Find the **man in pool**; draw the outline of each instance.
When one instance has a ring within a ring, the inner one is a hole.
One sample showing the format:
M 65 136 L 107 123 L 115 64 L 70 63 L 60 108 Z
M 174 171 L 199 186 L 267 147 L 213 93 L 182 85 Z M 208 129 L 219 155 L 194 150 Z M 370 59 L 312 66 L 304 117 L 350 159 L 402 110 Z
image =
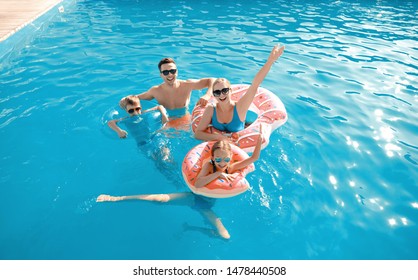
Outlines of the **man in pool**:
M 164 106 L 167 111 L 170 120 L 167 126 L 171 126 L 178 127 L 190 123 L 190 115 L 188 111 L 188 107 L 190 100 L 192 90 L 198 90 L 211 87 L 212 83 L 216 79 L 212 78 L 204 78 L 197 80 L 193 79 L 187 80 L 183 80 L 177 79 L 178 71 L 175 61 L 171 58 L 164 58 L 159 62 L 158 66 L 163 83 L 152 87 L 147 91 L 137 95 L 140 100 L 149 100 L 156 99 L 159 104 Z M 204 96 L 199 99 L 198 104 L 206 105 L 212 93 L 208 91 Z

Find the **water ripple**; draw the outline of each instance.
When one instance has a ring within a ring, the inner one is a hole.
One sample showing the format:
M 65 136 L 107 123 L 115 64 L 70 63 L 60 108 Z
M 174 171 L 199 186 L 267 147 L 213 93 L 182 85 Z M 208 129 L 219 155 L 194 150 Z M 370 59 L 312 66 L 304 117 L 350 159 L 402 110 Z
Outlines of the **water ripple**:
M 332 110 L 330 108 L 323 105 L 319 104 L 319 101 L 309 97 L 298 96 L 300 97 L 297 97 L 297 99 L 305 102 L 315 106 L 315 107 L 325 110 L 330 111 L 328 110 Z

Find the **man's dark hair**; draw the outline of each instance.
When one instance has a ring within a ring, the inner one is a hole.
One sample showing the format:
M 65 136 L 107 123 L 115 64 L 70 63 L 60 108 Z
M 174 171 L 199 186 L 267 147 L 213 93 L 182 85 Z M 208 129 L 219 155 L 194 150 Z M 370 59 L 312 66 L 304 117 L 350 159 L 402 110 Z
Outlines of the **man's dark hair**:
M 174 60 L 175 59 L 169 58 L 165 58 L 161 59 L 158 65 L 159 70 L 161 71 L 161 66 L 164 64 L 172 63 L 176 64 Z

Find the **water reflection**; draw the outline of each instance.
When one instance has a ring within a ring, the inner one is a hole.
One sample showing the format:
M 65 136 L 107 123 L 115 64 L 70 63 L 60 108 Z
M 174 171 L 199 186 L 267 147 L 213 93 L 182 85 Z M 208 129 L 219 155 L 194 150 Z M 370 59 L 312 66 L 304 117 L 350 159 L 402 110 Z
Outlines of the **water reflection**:
M 378 130 L 374 130 L 373 133 L 374 134 L 373 139 L 377 141 L 381 140 L 386 142 L 383 146 L 384 151 L 385 149 L 386 154 L 389 158 L 393 157 L 396 155 L 401 156 L 401 154 L 402 148 L 397 145 L 393 143 L 392 143 L 395 139 L 395 129 L 387 125 L 381 125 Z M 384 121 L 382 120 L 384 115 L 383 110 L 379 109 L 374 110 L 374 114 L 378 123 L 382 123 Z M 393 117 L 388 120 L 397 120 L 400 118 L 395 118 Z M 382 145 L 378 144 L 381 148 L 382 146 Z
M 389 225 L 392 227 L 401 226 L 407 226 L 409 225 L 409 221 L 408 219 L 404 217 L 399 217 L 401 218 L 390 218 L 387 220 Z

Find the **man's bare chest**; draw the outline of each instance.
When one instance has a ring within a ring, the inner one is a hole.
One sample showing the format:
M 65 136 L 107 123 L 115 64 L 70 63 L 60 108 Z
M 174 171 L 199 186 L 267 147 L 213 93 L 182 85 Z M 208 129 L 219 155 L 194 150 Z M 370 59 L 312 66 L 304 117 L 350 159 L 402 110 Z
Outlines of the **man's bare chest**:
M 178 90 L 174 90 L 172 91 L 166 91 L 159 93 L 156 97 L 159 103 L 169 109 L 179 108 L 182 107 L 186 106 L 188 101 L 190 97 L 190 92 Z

